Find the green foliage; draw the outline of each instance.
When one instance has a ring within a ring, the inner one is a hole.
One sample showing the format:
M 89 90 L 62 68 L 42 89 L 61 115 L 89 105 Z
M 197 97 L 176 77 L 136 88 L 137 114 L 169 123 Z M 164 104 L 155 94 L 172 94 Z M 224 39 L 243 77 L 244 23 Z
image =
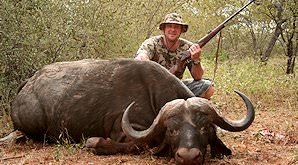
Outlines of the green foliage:
M 214 103 L 221 109 L 227 108 L 227 104 L 234 105 L 238 97 L 233 91 L 238 90 L 247 95 L 252 101 L 257 111 L 279 111 L 279 108 L 287 109 L 289 111 L 295 111 L 298 107 L 297 101 L 298 95 L 297 88 L 298 90 L 298 78 L 293 75 L 284 75 L 285 68 L 283 63 L 282 65 L 280 58 L 272 58 L 266 65 L 262 65 L 250 57 L 239 59 L 231 59 L 228 61 L 220 61 L 214 77 L 214 71 L 215 65 L 214 60 L 208 60 L 203 57 L 202 59 L 202 63 L 205 69 L 204 77 L 213 79 L 215 84 L 216 91 L 211 101 Z M 189 72 L 186 72 L 184 78 L 189 78 L 190 76 Z M 232 111 L 235 113 L 232 109 L 231 109 L 225 111 Z
M 230 54 L 231 53 L 227 52 L 221 48 L 219 48 L 218 53 L 218 61 L 221 61 L 222 62 L 230 60 Z M 202 55 L 204 59 L 207 59 L 209 61 L 215 61 L 216 57 L 216 53 L 217 49 L 216 51 L 217 48 L 212 51 L 213 52 L 209 51 L 205 52 L 203 51 Z
M 85 142 L 77 143 L 70 142 L 72 141 L 68 139 L 62 139 L 62 140 L 57 142 L 58 146 L 58 148 L 61 148 L 59 149 L 57 149 L 57 151 L 55 155 L 58 155 L 54 157 L 60 158 L 58 157 L 62 155 L 60 153 L 61 149 L 65 149 L 66 149 L 69 154 L 72 155 L 74 154 L 79 150 L 83 149 L 84 147 Z
M 298 95 L 297 90 L 295 93 L 295 89 L 298 89 L 298 78 L 292 75 L 284 75 L 284 65 L 280 63 L 280 59 L 276 58 L 272 59 L 271 62 L 266 65 L 262 65 L 253 59 L 248 57 L 248 58 L 225 61 L 220 60 L 218 64 L 216 72 L 214 81 L 216 85 L 217 90 L 222 92 L 219 94 L 223 93 L 230 92 L 236 89 L 248 94 L 251 95 L 255 94 L 270 95 L 265 97 L 276 97 L 284 94 L 294 98 Z M 204 67 L 205 71 L 204 77 L 213 79 L 214 75 L 214 71 L 215 65 L 214 59 L 210 60 L 204 56 L 202 63 Z M 185 72 L 184 78 L 190 78 L 189 72 Z
M 59 1 L 36 0 L 32 1 L 23 1 L 1 0 L 1 20 L 0 43 L 1 47 L 0 62 L 1 63 L 0 90 L 2 100 L 8 100 L 14 96 L 17 88 L 20 83 L 33 75 L 39 69 L 45 65 L 53 62 L 75 60 L 87 58 L 105 58 L 126 57 L 131 58 L 136 51 L 141 42 L 155 31 L 159 32 L 157 26 L 167 12 L 174 10 L 186 1 L 141 1 L 137 0 L 133 1 L 116 1 L 112 0 L 104 1 L 82 1 L 78 0 L 72 1 L 67 0 Z
M 214 99 L 215 102 L 224 102 L 228 100 L 227 96 L 231 98 L 238 97 L 232 92 L 235 90 L 239 90 L 243 92 L 252 99 L 256 107 L 260 106 L 262 102 L 271 102 L 272 105 L 282 102 L 289 102 L 288 109 L 294 109 L 298 107 L 297 103 L 298 93 L 296 89 L 298 89 L 298 78 L 292 75 L 284 75 L 284 64 L 280 63 L 281 60 L 277 58 L 271 59 L 267 65 L 260 65 L 258 62 L 251 58 L 245 58 L 240 60 L 241 59 L 232 60 L 224 62 L 220 62 L 217 69 L 214 81 L 216 86 L 216 91 Z M 206 68 L 205 77 L 213 78 L 214 71 L 213 70 L 215 64 L 207 62 L 205 68 Z M 271 108 L 269 105 L 268 109 L 276 110 L 276 107 L 272 106 Z

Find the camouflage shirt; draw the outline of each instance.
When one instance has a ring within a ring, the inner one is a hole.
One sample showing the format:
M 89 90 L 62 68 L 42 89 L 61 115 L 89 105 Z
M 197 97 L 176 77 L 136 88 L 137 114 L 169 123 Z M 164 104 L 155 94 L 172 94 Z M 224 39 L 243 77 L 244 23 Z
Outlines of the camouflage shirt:
M 176 60 L 181 58 L 182 57 L 182 53 L 189 49 L 189 48 L 193 43 L 184 39 L 180 38 L 179 37 L 179 42 L 180 44 L 177 49 L 177 50 L 173 52 L 169 50 L 164 46 L 163 41 L 163 35 L 158 35 L 160 36 L 155 36 L 148 39 L 144 41 L 138 50 L 135 56 L 135 58 L 139 54 L 143 53 L 149 56 L 149 59 L 158 63 L 168 69 L 168 70 L 176 64 Z M 187 65 L 190 70 L 191 65 L 187 64 Z M 182 74 L 181 76 L 176 76 L 182 78 Z

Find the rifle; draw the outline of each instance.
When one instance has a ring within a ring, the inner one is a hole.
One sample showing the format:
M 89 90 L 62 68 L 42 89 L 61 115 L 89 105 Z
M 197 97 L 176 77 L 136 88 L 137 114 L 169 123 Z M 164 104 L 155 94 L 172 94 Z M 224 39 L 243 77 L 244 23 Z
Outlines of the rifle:
M 256 0 L 251 0 L 236 12 L 225 20 L 215 28 L 202 38 L 194 43 L 201 45 L 200 46 L 201 48 L 214 37 L 217 33 L 223 29 L 228 21 L 229 21 L 238 14 L 245 8 L 253 2 Z M 189 59 L 190 57 L 191 56 L 189 51 L 187 51 L 183 53 L 181 60 L 182 61 Z

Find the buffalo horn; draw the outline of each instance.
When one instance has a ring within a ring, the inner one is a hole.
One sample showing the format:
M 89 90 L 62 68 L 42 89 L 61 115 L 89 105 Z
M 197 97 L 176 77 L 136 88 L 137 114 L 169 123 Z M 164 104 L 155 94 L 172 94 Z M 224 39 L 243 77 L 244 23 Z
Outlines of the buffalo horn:
M 218 115 L 212 115 L 212 119 L 210 120 L 214 121 L 212 122 L 221 128 L 232 132 L 237 132 L 242 131 L 248 128 L 254 120 L 255 114 L 254 108 L 251 102 L 248 97 L 239 91 L 235 90 L 236 93 L 242 98 L 245 103 L 247 110 L 246 116 L 242 119 L 238 121 L 230 121 Z
M 135 102 L 132 102 L 126 109 L 123 115 L 122 120 L 122 129 L 127 136 L 133 139 L 137 139 L 139 141 L 148 141 L 152 138 L 156 136 L 156 135 L 162 128 L 160 120 L 161 116 L 162 116 L 160 112 L 151 125 L 148 129 L 142 131 L 138 131 L 133 128 L 131 123 L 129 121 L 128 114 L 130 113 L 131 107 Z

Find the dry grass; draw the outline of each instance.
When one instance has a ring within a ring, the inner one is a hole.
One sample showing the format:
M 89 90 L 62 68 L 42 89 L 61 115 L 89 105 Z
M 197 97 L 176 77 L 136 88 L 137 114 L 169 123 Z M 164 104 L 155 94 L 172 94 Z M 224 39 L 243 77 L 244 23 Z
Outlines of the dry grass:
M 233 89 L 237 89 L 243 92 L 250 97 L 255 107 L 256 113 L 255 122 L 245 131 L 236 133 L 218 130 L 218 135 L 223 141 L 232 151 L 234 155 L 220 159 L 210 159 L 208 154 L 206 158 L 206 164 L 269 164 L 298 164 L 298 110 L 298 82 L 297 77 L 286 75 L 279 61 L 273 60 L 264 66 L 260 66 L 250 59 L 246 59 L 242 61 L 231 61 L 227 63 L 220 64 L 215 79 L 217 91 L 213 98 L 213 102 L 220 110 L 221 114 L 231 119 L 239 119 L 244 113 L 244 105 L 237 95 L 233 93 Z M 149 151 L 145 152 L 140 155 L 127 155 L 97 156 L 92 154 L 85 149 L 78 145 L 66 144 L 61 145 L 55 144 L 45 144 L 34 142 L 29 139 L 20 143 L 2 144 L 0 148 L 0 164 L 100 164 L 173 164 L 173 160 L 169 158 L 163 158 L 152 156 Z M 12 130 L 9 117 L 3 113 L 0 119 L 0 135 L 4 135 Z M 206 76 L 212 77 L 213 73 L 212 69 L 206 70 Z M 206 63 L 206 68 L 213 68 L 213 63 Z

